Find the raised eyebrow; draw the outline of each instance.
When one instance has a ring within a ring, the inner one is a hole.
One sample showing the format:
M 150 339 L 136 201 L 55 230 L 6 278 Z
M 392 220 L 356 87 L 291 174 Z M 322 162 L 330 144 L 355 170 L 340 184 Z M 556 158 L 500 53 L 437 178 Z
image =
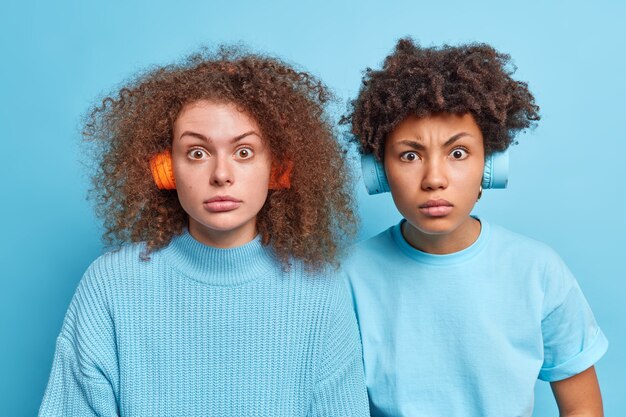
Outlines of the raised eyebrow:
M 249 131 L 237 136 L 231 140 L 231 143 L 234 143 L 241 140 L 246 137 L 251 135 L 255 135 L 261 139 L 262 139 L 260 134 L 253 130 L 251 131 Z
M 185 131 L 180 135 L 179 139 L 180 139 L 185 136 L 191 136 L 209 143 L 211 142 L 211 139 L 199 133 L 191 131 Z M 246 137 L 251 135 L 255 135 L 261 138 L 260 134 L 259 134 L 255 131 L 249 131 L 235 137 L 231 140 L 231 143 L 234 143 Z
M 452 144 L 460 139 L 465 136 L 472 136 L 472 135 L 466 132 L 461 132 L 456 134 L 451 137 L 445 142 L 443 146 L 446 147 L 450 146 Z
M 181 139 L 185 136 L 191 136 L 204 141 L 206 142 L 210 142 L 210 140 L 208 138 L 201 134 L 196 132 L 190 131 L 185 131 L 179 136 L 179 140 Z

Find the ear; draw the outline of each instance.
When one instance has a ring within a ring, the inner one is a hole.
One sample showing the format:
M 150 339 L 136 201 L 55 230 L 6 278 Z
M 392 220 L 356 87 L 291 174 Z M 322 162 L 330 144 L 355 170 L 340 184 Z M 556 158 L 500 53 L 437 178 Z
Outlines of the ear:
M 289 189 L 291 186 L 291 177 L 293 169 L 293 161 L 287 161 L 280 164 L 273 164 L 271 169 L 269 186 L 267 187 L 271 190 Z
M 167 150 L 153 156 L 150 160 L 150 168 L 154 181 L 159 189 L 166 190 L 171 190 L 176 189 L 175 180 L 172 165 L 171 151 Z

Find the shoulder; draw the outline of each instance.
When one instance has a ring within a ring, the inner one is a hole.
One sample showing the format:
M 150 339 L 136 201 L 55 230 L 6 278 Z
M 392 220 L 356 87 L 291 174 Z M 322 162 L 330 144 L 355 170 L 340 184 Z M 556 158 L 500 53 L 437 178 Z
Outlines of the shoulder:
M 358 282 L 377 282 L 377 285 L 383 285 L 387 280 L 380 280 L 379 277 L 385 276 L 392 270 L 396 271 L 414 263 L 404 253 L 394 238 L 394 228 L 398 226 L 395 225 L 368 239 L 361 241 L 349 248 L 347 256 L 342 260 L 341 264 L 342 274 L 348 282 L 350 287 Z
M 343 270 L 335 268 L 331 266 L 327 266 L 322 269 L 315 271 L 303 271 L 302 278 L 306 288 L 312 301 L 311 306 L 315 308 L 321 316 L 321 322 L 330 327 L 337 326 L 349 326 L 357 322 L 352 323 L 353 317 L 352 301 Z
M 86 270 L 78 285 L 66 314 L 61 332 L 68 340 L 74 340 L 76 334 L 82 334 L 91 335 L 95 332 L 106 333 L 105 329 L 110 328 L 112 321 L 111 309 L 115 298 L 119 292 L 119 285 L 123 281 L 122 277 L 128 275 L 128 271 L 133 271 L 135 265 L 139 265 L 143 245 L 137 244 L 124 246 L 116 250 L 110 251 L 96 258 Z
M 530 285 L 534 282 L 547 297 L 554 297 L 558 298 L 567 293 L 575 285 L 575 278 L 563 260 L 555 250 L 547 244 L 511 231 L 499 226 L 491 226 L 491 241 L 488 257 L 492 259 L 497 259 L 500 271 L 505 272 L 511 277 L 518 276 L 520 280 Z
M 123 290 L 126 285 L 136 277 L 146 276 L 145 270 L 151 268 L 155 261 L 151 259 L 145 260 L 143 256 L 145 248 L 143 243 L 125 245 L 117 249 L 106 252 L 94 260 L 86 270 L 78 286 L 72 303 L 89 302 L 94 302 L 98 300 L 101 304 L 115 297 L 117 293 Z
M 291 262 L 290 270 L 284 272 L 283 275 L 281 287 L 290 294 L 298 294 L 299 304 L 301 310 L 313 311 L 317 314 L 325 315 L 330 313 L 331 317 L 337 309 L 341 309 L 343 305 L 350 304 L 350 298 L 343 272 L 335 267 L 326 265 L 318 269 L 313 270 L 309 268 L 300 261 Z
M 367 239 L 361 241 L 352 246 L 352 250 L 355 254 L 359 254 L 363 255 L 383 252 L 389 250 L 389 246 L 394 243 L 393 239 L 393 235 L 392 231 L 398 225 L 394 225 L 381 232 L 374 236 Z
M 554 249 L 545 243 L 497 225 L 490 224 L 490 238 L 491 246 L 503 254 L 508 254 L 511 256 L 527 261 L 531 260 L 535 263 L 539 262 L 544 264 L 557 263 L 562 263 L 561 258 Z
M 93 280 L 108 279 L 113 279 L 120 276 L 127 276 L 135 274 L 146 268 L 150 268 L 160 257 L 159 251 L 152 252 L 146 256 L 146 246 L 144 242 L 140 243 L 127 244 L 103 254 L 94 260 L 87 269 L 84 278 Z
M 139 260 L 142 253 L 145 247 L 145 243 L 135 243 L 133 244 L 126 244 L 118 248 L 113 249 L 106 252 L 101 255 L 92 262 L 89 268 L 90 269 L 101 267 L 108 265 L 116 265 L 120 263 L 128 263 L 135 259 Z
M 316 269 L 312 269 L 306 266 L 303 262 L 297 260 L 292 262 L 289 270 L 285 272 L 289 280 L 295 280 L 304 291 L 328 295 L 337 293 L 342 291 L 342 271 L 335 267 L 327 264 Z
M 375 262 L 381 258 L 388 259 L 390 255 L 399 252 L 398 248 L 393 237 L 393 228 L 397 226 L 393 226 L 368 239 L 360 241 L 349 248 L 347 256 L 342 262 L 342 266 L 346 267 L 350 267 L 364 263 Z

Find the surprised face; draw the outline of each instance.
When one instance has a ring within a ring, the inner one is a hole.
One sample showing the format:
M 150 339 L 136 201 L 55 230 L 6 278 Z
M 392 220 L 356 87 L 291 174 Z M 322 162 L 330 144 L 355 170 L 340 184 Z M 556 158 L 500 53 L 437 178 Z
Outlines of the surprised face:
M 180 204 L 189 216 L 189 232 L 197 240 L 208 245 L 218 247 L 233 247 L 242 245 L 253 239 L 257 234 L 256 217 L 267 199 L 271 167 L 271 153 L 261 134 L 258 124 L 250 116 L 238 110 L 234 104 L 198 101 L 184 106 L 174 124 L 172 147 L 172 162 Z

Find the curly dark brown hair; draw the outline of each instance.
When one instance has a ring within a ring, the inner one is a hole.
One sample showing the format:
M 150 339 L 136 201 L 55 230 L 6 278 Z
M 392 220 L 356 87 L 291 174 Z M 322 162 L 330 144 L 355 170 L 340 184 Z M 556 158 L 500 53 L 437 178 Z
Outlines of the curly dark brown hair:
M 173 65 L 157 67 L 130 81 L 116 93 L 105 98 L 86 117 L 83 134 L 87 142 L 95 145 L 95 168 L 90 195 L 96 201 L 96 212 L 104 221 L 106 242 L 111 245 L 127 242 L 146 242 L 146 257 L 154 250 L 164 247 L 188 225 L 188 216 L 181 207 L 176 192 L 156 189 L 148 163 L 152 156 L 171 147 L 174 123 L 184 105 L 201 100 L 235 104 L 257 122 L 275 160 L 293 162 L 290 189 L 270 190 L 264 206 L 257 216 L 257 226 L 264 245 L 271 245 L 282 263 L 288 267 L 290 257 L 302 260 L 307 266 L 316 269 L 327 263 L 336 263 L 338 252 L 355 232 L 350 172 L 343 160 L 344 149 L 337 142 L 327 107 L 333 96 L 321 82 L 307 72 L 297 70 L 278 59 L 248 52 L 240 46 L 222 46 L 214 52 L 205 49 Z
M 425 48 L 418 45 L 410 38 L 403 38 L 398 41 L 392 54 L 386 57 L 382 70 L 367 69 L 362 79 L 363 83 L 357 98 L 350 103 L 350 113 L 341 119 L 341 124 L 351 124 L 354 142 L 359 142 L 361 153 L 373 153 L 382 161 L 386 138 L 401 121 L 410 115 L 422 117 L 439 113 L 466 114 L 471 113 L 484 136 L 485 155 L 504 150 L 513 143 L 515 135 L 526 128 L 533 127 L 540 118 L 539 109 L 526 83 L 512 79 L 515 68 L 510 68 L 510 56 L 499 52 L 487 44 L 474 44 Z

